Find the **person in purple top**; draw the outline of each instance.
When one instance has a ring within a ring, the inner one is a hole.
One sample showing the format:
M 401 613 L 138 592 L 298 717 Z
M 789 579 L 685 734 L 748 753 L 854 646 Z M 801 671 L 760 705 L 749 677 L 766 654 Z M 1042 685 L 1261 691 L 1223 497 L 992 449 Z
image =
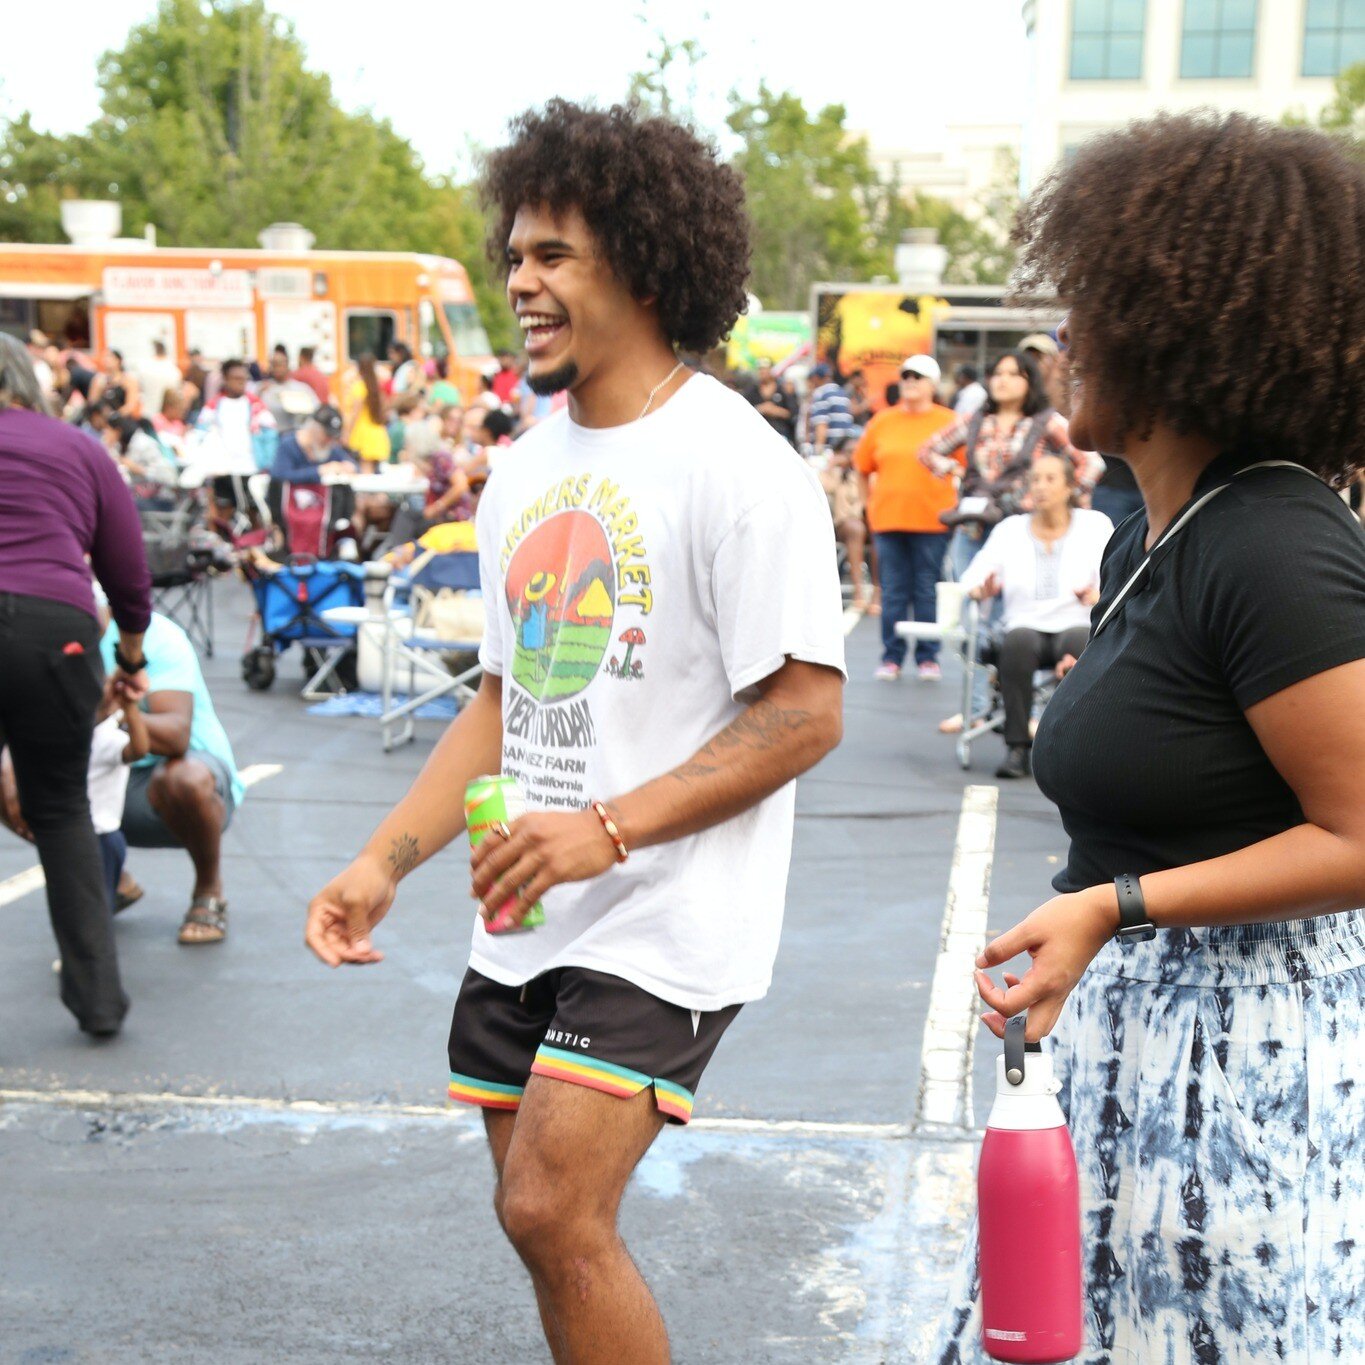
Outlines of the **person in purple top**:
M 99 845 L 92 824 L 86 786 L 92 733 L 103 686 L 99 623 L 91 579 L 92 569 L 108 598 L 120 634 L 113 682 L 117 695 L 139 699 L 147 690 L 141 642 L 151 614 L 150 578 L 134 499 L 111 458 L 93 438 L 49 416 L 28 354 L 16 340 L 0 333 L 0 660 L 0 746 L 7 746 L 16 790 L 5 792 L 5 823 L 32 836 L 45 874 L 50 917 L 61 954 L 60 997 L 87 1034 L 104 1037 L 117 1033 L 130 1003 L 121 986 Z

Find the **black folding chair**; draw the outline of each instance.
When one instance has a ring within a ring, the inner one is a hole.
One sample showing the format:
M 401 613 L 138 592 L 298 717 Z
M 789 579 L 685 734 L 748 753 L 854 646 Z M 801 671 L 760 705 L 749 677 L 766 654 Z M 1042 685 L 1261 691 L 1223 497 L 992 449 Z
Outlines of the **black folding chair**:
M 153 608 L 183 628 L 195 646 L 211 659 L 214 651 L 214 619 L 211 579 L 215 558 L 214 549 L 193 544 L 190 533 L 198 513 L 198 503 L 193 499 L 186 499 L 172 509 L 147 510 L 141 513 L 144 546 L 151 575 Z

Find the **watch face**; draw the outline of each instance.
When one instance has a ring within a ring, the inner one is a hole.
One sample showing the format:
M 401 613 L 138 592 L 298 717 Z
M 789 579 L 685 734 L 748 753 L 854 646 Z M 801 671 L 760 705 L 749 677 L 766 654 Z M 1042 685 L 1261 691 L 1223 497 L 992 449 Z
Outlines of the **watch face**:
M 1137 925 L 1121 927 L 1117 932 L 1116 937 L 1123 943 L 1152 941 L 1156 935 L 1156 928 L 1151 922 Z

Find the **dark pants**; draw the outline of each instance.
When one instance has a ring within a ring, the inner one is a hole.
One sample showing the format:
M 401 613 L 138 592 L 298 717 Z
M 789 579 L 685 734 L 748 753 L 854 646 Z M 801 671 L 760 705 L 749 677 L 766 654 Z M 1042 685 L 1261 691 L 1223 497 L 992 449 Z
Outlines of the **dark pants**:
M 118 1026 L 130 1003 L 121 988 L 100 846 L 92 825 L 87 793 L 91 735 L 102 686 L 98 622 L 80 609 L 42 599 L 0 592 L 0 744 L 8 744 L 13 760 L 21 807 L 33 834 L 46 880 L 49 913 L 61 957 L 60 996 L 84 1029 L 100 1029 Z
M 1011 630 L 1005 636 L 999 651 L 999 672 L 1004 714 L 1004 736 L 1007 746 L 1028 745 L 1033 693 L 1033 675 L 1038 669 L 1055 667 L 1066 654 L 1079 657 L 1087 642 L 1089 633 L 1087 627 L 1077 627 L 1057 633 L 1045 633 L 1025 628 Z
M 1136 489 L 1107 487 L 1102 485 L 1093 489 L 1091 501 L 1092 508 L 1108 516 L 1116 527 L 1135 512 L 1142 509 L 1144 505 L 1141 492 Z
M 883 646 L 883 661 L 903 666 L 907 652 L 907 642 L 895 633 L 896 623 L 907 620 L 930 622 L 936 621 L 936 585 L 942 578 L 943 562 L 949 539 L 949 532 L 893 532 L 878 532 L 875 537 L 879 564 L 882 605 L 881 627 Z M 940 647 L 937 641 L 916 641 L 914 660 L 917 665 L 936 660 Z

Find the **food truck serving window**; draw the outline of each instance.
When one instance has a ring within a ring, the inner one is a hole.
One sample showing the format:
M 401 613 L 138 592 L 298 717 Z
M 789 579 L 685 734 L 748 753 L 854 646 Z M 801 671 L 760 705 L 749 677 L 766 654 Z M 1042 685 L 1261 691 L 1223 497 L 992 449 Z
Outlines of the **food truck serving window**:
M 461 358 L 491 356 L 491 348 L 475 304 L 443 302 L 443 307 L 455 346 L 456 352 Z
M 385 359 L 390 345 L 397 335 L 397 313 L 391 310 L 375 310 L 353 309 L 346 312 L 346 352 L 348 360 L 355 361 L 365 354 L 371 354 L 381 361 Z
M 439 324 L 434 307 L 428 300 L 422 300 L 419 305 L 419 324 L 421 333 L 423 355 L 444 359 L 449 353 L 449 346 Z

